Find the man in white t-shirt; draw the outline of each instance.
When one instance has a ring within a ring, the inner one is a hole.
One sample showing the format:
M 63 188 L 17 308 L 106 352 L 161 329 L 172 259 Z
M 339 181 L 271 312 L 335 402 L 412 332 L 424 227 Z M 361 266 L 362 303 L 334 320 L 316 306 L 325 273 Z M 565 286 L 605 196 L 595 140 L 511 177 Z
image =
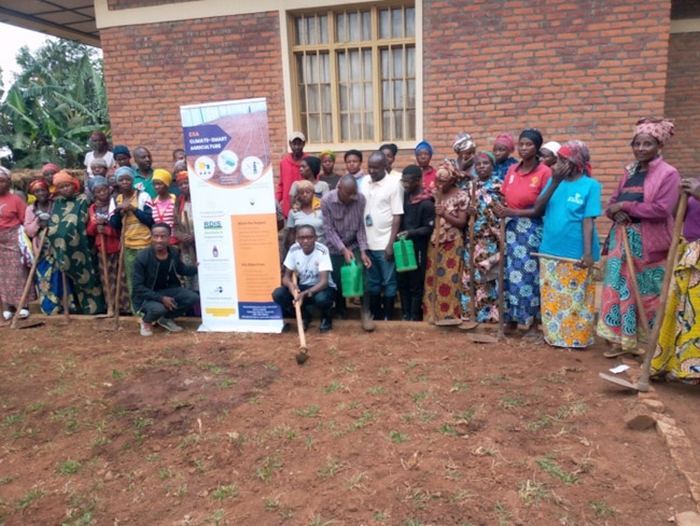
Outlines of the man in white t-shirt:
M 273 299 L 283 310 L 284 314 L 293 316 L 295 296 L 297 301 L 302 301 L 302 311 L 304 330 L 308 329 L 311 319 L 311 307 L 315 305 L 321 314 L 321 324 L 318 332 L 324 333 L 332 329 L 332 320 L 330 314 L 335 294 L 335 285 L 331 277 L 332 265 L 328 248 L 324 245 L 316 242 L 317 237 L 314 227 L 310 225 L 297 226 L 296 241 L 290 248 L 284 261 L 284 274 L 282 280 L 282 286 L 275 289 L 272 294 Z M 298 286 L 293 283 L 292 276 L 296 271 Z
M 403 188 L 399 179 L 387 175 L 387 158 L 383 152 L 377 151 L 370 155 L 367 164 L 370 177 L 365 177 L 360 186 L 360 190 L 366 198 L 365 209 L 365 225 L 368 248 L 367 252 L 372 264 L 367 270 L 369 284 L 370 306 L 375 320 L 392 320 L 397 289 L 396 268 L 394 260 L 393 245 L 398 233 L 403 213 Z

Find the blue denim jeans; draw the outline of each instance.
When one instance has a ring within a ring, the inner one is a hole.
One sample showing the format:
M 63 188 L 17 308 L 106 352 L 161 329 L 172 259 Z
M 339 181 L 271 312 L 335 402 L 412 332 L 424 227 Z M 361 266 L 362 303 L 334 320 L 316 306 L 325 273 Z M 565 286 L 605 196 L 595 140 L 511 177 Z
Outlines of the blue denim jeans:
M 397 290 L 397 283 L 395 262 L 386 260 L 384 256 L 384 250 L 367 250 L 367 254 L 373 264 L 367 271 L 370 295 L 379 295 L 383 292 L 385 297 L 392 297 L 396 296 Z
M 322 316 L 326 316 L 333 305 L 335 290 L 331 287 L 327 287 L 316 293 L 310 298 L 305 298 L 302 304 L 302 312 L 308 313 L 311 305 L 315 305 L 320 311 Z M 283 310 L 283 314 L 294 316 L 293 296 L 287 287 L 282 286 L 275 289 L 272 294 L 273 299 Z M 302 291 L 312 287 L 302 285 L 298 287 Z

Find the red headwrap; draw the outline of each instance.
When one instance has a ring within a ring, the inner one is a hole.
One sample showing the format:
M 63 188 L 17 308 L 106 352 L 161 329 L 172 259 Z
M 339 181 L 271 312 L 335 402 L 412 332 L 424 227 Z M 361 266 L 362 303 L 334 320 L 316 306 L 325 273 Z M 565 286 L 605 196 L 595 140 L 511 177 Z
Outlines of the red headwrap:
M 659 143 L 662 146 L 673 136 L 675 127 L 672 121 L 667 119 L 651 117 L 647 117 L 637 121 L 634 131 L 634 137 L 640 134 L 645 134 L 654 137 Z
M 34 192 L 37 188 L 43 188 L 48 191 L 49 190 L 49 186 L 48 182 L 44 179 L 42 177 L 31 182 L 28 187 L 28 191 L 33 194 Z
M 515 143 L 513 137 L 508 133 L 504 133 L 497 136 L 494 142 L 494 145 L 498 144 L 502 145 L 506 147 L 510 153 L 513 153 L 515 149 Z
M 182 171 L 177 173 L 176 182 L 178 182 L 178 183 L 184 180 L 188 180 L 188 171 Z
M 585 172 L 588 176 L 592 176 L 592 168 L 590 162 L 590 152 L 588 146 L 583 142 L 579 140 L 571 140 L 564 144 L 558 151 L 558 156 L 567 159 L 573 163 L 580 172 Z
M 65 170 L 62 170 L 55 174 L 53 178 L 53 182 L 56 187 L 61 183 L 70 182 L 73 184 L 76 193 L 80 191 L 80 184 L 78 180 L 74 178 Z
M 49 164 L 45 164 L 41 169 L 41 173 L 43 174 L 47 169 L 50 169 L 54 171 L 55 173 L 60 171 L 60 168 L 56 165 L 51 163 L 47 163 Z

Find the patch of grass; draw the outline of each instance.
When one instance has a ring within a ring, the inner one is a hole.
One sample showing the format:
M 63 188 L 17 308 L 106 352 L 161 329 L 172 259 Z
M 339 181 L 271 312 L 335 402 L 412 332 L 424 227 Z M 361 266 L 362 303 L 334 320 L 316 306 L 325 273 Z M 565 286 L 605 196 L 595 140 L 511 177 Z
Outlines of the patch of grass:
M 537 463 L 542 470 L 553 478 L 557 478 L 566 484 L 574 484 L 579 478 L 573 473 L 565 473 L 562 469 L 560 465 L 553 460 L 548 458 L 537 459 Z
M 278 369 L 278 367 L 274 364 L 266 364 L 265 363 L 264 368 L 268 370 L 277 371 Z
M 525 504 L 529 506 L 538 503 L 545 498 L 548 493 L 545 484 L 536 482 L 528 479 L 520 484 L 519 495 Z
M 374 396 L 379 395 L 383 395 L 387 394 L 387 392 L 383 387 L 379 386 L 380 387 L 375 387 L 367 389 L 367 394 L 370 395 Z
M 352 490 L 360 488 L 365 488 L 363 483 L 366 477 L 365 473 L 360 473 L 353 477 L 347 478 L 347 486 L 349 490 Z
M 344 388 L 343 384 L 338 381 L 334 381 L 326 385 L 319 388 L 319 392 L 326 395 L 331 394 L 335 392 Z
M 358 430 L 363 428 L 370 424 L 379 417 L 381 413 L 377 413 L 375 414 L 369 411 L 364 411 L 362 415 L 352 425 L 354 429 Z
M 125 374 L 120 371 L 114 368 L 111 374 L 113 379 L 115 380 L 119 380 L 123 378 L 124 375 Z
M 21 424 L 25 421 L 26 417 L 25 413 L 16 413 L 7 416 L 4 423 L 2 425 L 3 428 L 9 427 Z
M 146 461 L 150 463 L 151 462 L 155 462 L 159 460 L 160 460 L 160 455 L 156 453 L 154 453 L 146 456 Z
M 0 479 L 0 485 L 6 485 L 10 483 L 13 479 L 13 477 L 9 476 L 1 478 Z
M 426 399 L 430 395 L 429 391 L 421 391 L 417 393 L 415 393 L 411 396 L 414 403 L 418 404 Z
M 551 427 L 553 425 L 554 419 L 548 415 L 542 414 L 537 420 L 530 422 L 526 426 L 528 430 L 533 431 L 537 431 L 537 430 Z
M 386 375 L 390 373 L 391 371 L 391 369 L 386 367 L 382 367 L 379 369 L 379 373 L 382 375 Z
M 461 502 L 468 499 L 477 497 L 477 494 L 472 494 L 465 490 L 456 490 L 448 499 L 450 503 L 456 503 Z
M 494 386 L 509 381 L 509 379 L 506 374 L 498 374 L 496 375 L 486 375 L 479 381 L 480 385 L 485 386 Z
M 609 518 L 615 516 L 615 510 L 609 507 L 605 501 L 601 501 L 599 502 L 592 502 L 588 505 L 593 509 L 595 513 L 597 518 Z
M 353 363 L 349 363 L 342 365 L 340 368 L 341 371 L 347 373 L 351 373 L 355 371 L 356 367 Z
M 336 408 L 337 411 L 342 411 L 355 409 L 359 407 L 359 403 L 355 401 L 348 404 L 344 403 L 340 403 Z
M 79 462 L 71 460 L 67 460 L 60 463 L 58 468 L 58 472 L 63 475 L 75 475 L 80 470 L 81 466 Z
M 239 491 L 236 483 L 229 485 L 219 485 L 216 490 L 211 493 L 212 497 L 216 500 L 222 501 L 222 500 L 231 498 L 235 498 L 239 496 Z
M 223 523 L 225 515 L 223 509 L 217 509 L 203 519 L 204 523 L 210 524 L 214 524 L 216 526 L 221 526 Z
M 172 468 L 168 467 L 169 468 L 160 468 L 158 472 L 160 478 L 164 480 L 172 477 L 173 473 Z
M 500 502 L 501 501 L 496 501 L 494 508 L 495 513 L 499 516 L 499 526 L 504 526 L 512 519 L 512 515 L 505 505 Z
M 25 495 L 19 498 L 17 502 L 17 509 L 23 511 L 33 503 L 37 501 L 42 498 L 45 494 L 45 492 L 38 488 L 34 488 Z
M 409 423 L 414 422 L 419 422 L 426 423 L 430 422 L 435 418 L 436 414 L 435 412 L 427 411 L 420 411 L 418 412 L 408 413 L 400 415 L 401 421 Z
M 518 407 L 523 407 L 527 404 L 522 398 L 516 397 L 509 395 L 503 395 L 500 400 L 499 404 L 502 409 L 509 410 L 514 409 Z
M 470 387 L 467 383 L 456 381 L 452 383 L 454 384 L 453 385 L 449 392 L 464 392 L 469 391 Z
M 237 432 L 229 432 L 227 434 L 229 438 L 229 443 L 235 447 L 240 450 L 243 446 L 247 440 L 246 434 L 241 434 Z
M 475 411 L 474 409 L 470 409 L 465 412 L 461 413 L 457 413 L 453 414 L 453 418 L 456 420 L 462 420 L 468 422 L 474 417 Z
M 399 444 L 404 442 L 409 439 L 408 438 L 408 434 L 402 433 L 398 431 L 391 431 L 389 434 L 389 439 L 392 443 L 397 444 Z
M 386 520 L 388 516 L 386 513 L 382 512 L 374 512 L 373 515 L 373 519 L 377 521 L 382 521 Z
M 218 383 L 218 387 L 222 389 L 226 389 L 234 386 L 238 384 L 238 380 L 230 378 L 222 378 Z
M 317 472 L 318 476 L 323 480 L 329 477 L 333 477 L 334 476 L 343 469 L 343 465 L 338 459 L 333 457 L 329 457 L 326 462 Z
M 457 436 L 457 433 L 453 427 L 448 424 L 443 424 L 442 426 L 436 429 L 436 432 L 447 435 L 453 436 Z
M 331 519 L 327 521 L 323 521 L 320 514 L 318 514 L 310 521 L 312 522 L 307 523 L 307 526 L 329 526 L 336 523 L 337 521 L 333 519 Z
M 293 414 L 304 417 L 313 418 L 317 417 L 320 412 L 320 408 L 315 405 L 311 405 L 302 409 L 298 409 L 294 408 L 291 410 Z
M 283 467 L 283 463 L 281 459 L 277 456 L 267 456 L 262 459 L 259 466 L 256 466 L 255 470 L 256 476 L 266 484 L 270 482 L 272 476 L 275 470 L 279 470 Z

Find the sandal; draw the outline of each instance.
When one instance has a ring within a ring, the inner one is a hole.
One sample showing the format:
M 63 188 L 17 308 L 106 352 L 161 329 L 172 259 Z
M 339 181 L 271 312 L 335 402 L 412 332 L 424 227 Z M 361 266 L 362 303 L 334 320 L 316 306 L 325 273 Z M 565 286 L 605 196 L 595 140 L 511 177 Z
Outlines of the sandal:
M 627 354 L 638 356 L 644 355 L 644 351 L 640 351 L 639 349 L 632 349 L 626 350 L 618 346 L 614 346 L 603 353 L 603 356 L 607 358 L 613 358 L 621 356 Z

